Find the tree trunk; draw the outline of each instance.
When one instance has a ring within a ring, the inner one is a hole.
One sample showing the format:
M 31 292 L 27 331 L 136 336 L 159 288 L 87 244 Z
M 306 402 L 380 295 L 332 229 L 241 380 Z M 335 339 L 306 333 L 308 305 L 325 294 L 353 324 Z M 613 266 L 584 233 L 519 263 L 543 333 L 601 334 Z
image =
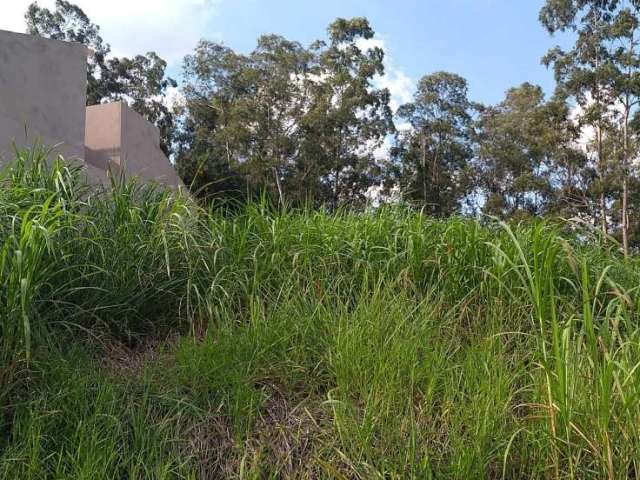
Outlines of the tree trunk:
M 628 252 L 629 248 L 628 241 L 628 176 L 627 169 L 629 150 L 628 128 L 629 118 L 629 109 L 626 108 L 623 127 L 623 155 L 622 164 L 623 185 L 621 215 L 621 222 L 623 246 L 623 250 L 625 257 L 628 257 Z
M 333 210 L 337 209 L 339 197 L 339 180 L 340 172 L 338 160 L 338 155 L 336 152 L 335 168 L 334 173 L 335 179 L 334 177 L 333 194 Z
M 343 130 L 341 126 L 338 132 L 338 143 L 335 147 L 334 152 L 334 169 L 335 175 L 333 193 L 333 209 L 336 210 L 338 206 L 339 198 L 340 165 L 341 159 L 342 148 Z
M 629 250 L 628 231 L 629 224 L 628 215 L 628 180 L 625 175 L 623 179 L 623 183 L 622 206 L 621 210 L 622 222 L 622 228 L 623 250 L 625 257 L 628 257 Z
M 273 171 L 277 188 L 279 197 L 279 203 L 281 207 L 284 207 L 285 203 L 284 202 L 284 196 L 283 192 L 279 173 L 277 169 L 274 165 L 273 170 Z
M 623 155 L 622 164 L 623 186 L 621 212 L 621 221 L 622 231 L 623 249 L 625 257 L 628 257 L 629 251 L 629 241 L 628 237 L 629 231 L 628 196 L 629 158 L 630 156 L 629 146 L 629 118 L 631 113 L 632 103 L 629 91 L 627 91 L 625 95 L 624 107 L 623 140 Z M 628 54 L 631 59 L 633 57 L 635 44 L 634 38 L 635 28 L 631 33 L 629 40 Z M 631 79 L 632 73 L 632 67 L 630 64 L 627 71 L 628 79 Z
M 604 166 L 602 128 L 602 118 L 599 116 L 596 126 L 597 145 L 598 165 L 598 176 L 600 183 L 599 203 L 601 227 L 603 235 L 608 235 L 608 224 L 606 216 L 606 203 L 604 191 Z M 595 102 L 602 108 L 602 102 L 599 79 L 596 79 L 595 90 Z M 600 59 L 598 55 L 596 58 L 595 65 L 596 70 L 600 67 Z
M 599 199 L 600 217 L 602 233 L 606 236 L 608 233 L 608 224 L 606 216 L 606 203 L 604 189 L 604 166 L 603 149 L 602 130 L 600 121 L 598 121 L 597 130 L 597 140 L 598 162 L 598 175 L 600 182 L 600 190 Z
M 432 179 L 431 177 L 432 188 L 434 195 L 432 210 L 434 216 L 439 216 L 440 212 L 440 195 L 439 186 L 438 167 L 439 145 L 435 152 L 433 156 L 432 167 Z
M 427 167 L 426 162 L 427 164 L 426 153 L 426 139 L 423 133 L 421 136 L 421 158 L 422 178 L 423 198 L 424 206 L 426 207 L 428 203 L 427 184 Z

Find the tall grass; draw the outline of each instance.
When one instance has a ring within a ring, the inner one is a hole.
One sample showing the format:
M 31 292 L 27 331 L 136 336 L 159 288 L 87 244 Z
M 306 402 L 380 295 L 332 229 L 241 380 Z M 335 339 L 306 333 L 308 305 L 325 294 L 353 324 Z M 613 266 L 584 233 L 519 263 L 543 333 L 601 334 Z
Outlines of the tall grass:
M 640 332 L 638 321 L 640 265 L 637 259 L 623 260 L 614 249 L 575 226 L 546 222 L 512 225 L 463 219 L 437 220 L 397 207 L 368 213 L 276 210 L 261 202 L 234 212 L 200 207 L 186 194 L 118 179 L 98 190 L 84 184 L 80 170 L 38 148 L 17 152 L 16 160 L 0 177 L 0 477 L 11 478 L 638 478 L 640 455 Z

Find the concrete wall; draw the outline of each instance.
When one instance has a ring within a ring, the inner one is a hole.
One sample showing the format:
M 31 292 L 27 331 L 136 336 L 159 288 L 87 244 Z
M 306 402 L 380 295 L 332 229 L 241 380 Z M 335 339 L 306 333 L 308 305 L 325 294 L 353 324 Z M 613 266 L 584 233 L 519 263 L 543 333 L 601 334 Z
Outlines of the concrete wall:
M 111 167 L 116 173 L 123 168 L 127 175 L 160 182 L 175 187 L 183 185 L 171 164 L 159 147 L 159 130 L 123 103 L 112 103 L 85 108 L 86 100 L 87 48 L 81 45 L 0 30 L 0 166 L 12 158 L 12 143 L 22 146 L 30 146 L 37 140 L 48 146 L 56 146 L 56 151 L 68 158 L 85 159 L 87 174 L 91 180 L 106 182 L 106 171 Z
M 58 41 L 0 30 L 0 165 L 12 157 L 12 141 L 21 146 L 32 145 L 37 138 L 48 146 L 58 145 L 57 150 L 68 158 L 84 158 L 84 152 L 87 48 L 79 44 Z
M 110 166 L 114 172 L 124 169 L 126 176 L 137 176 L 143 179 L 156 181 L 174 187 L 183 185 L 172 165 L 159 147 L 160 139 L 159 132 L 157 128 L 125 104 L 120 102 L 91 106 L 86 109 L 85 160 L 88 165 L 104 170 Z
M 119 173 L 121 150 L 121 133 L 122 129 L 121 112 L 121 103 L 110 103 L 86 107 L 85 140 L 85 150 L 84 157 L 90 179 L 102 182 L 107 181 L 107 171 L 110 167 L 114 173 Z

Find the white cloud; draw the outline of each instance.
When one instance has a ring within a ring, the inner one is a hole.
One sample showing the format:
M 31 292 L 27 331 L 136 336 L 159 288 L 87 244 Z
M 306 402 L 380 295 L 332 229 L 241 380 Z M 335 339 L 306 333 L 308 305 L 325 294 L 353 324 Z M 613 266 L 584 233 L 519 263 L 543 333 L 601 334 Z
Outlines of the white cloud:
M 383 185 L 376 185 L 369 187 L 365 193 L 365 197 L 367 200 L 370 207 L 377 208 L 384 204 L 397 204 L 401 202 L 401 194 L 400 189 L 397 185 L 391 188 L 390 193 L 385 193 Z
M 185 99 L 184 95 L 178 87 L 169 87 L 166 92 L 163 99 L 165 104 L 169 109 L 174 110 L 175 108 L 183 106 L 185 103 Z
M 398 132 L 403 133 L 412 131 L 413 129 L 412 125 L 408 122 L 407 121 L 403 121 L 401 122 L 396 122 L 395 126 L 398 131 Z
M 373 156 L 375 160 L 378 164 L 382 164 L 389 161 L 390 155 L 390 151 L 393 145 L 392 140 L 388 135 L 383 140 L 377 147 L 373 149 Z
M 373 83 L 376 88 L 387 88 L 391 94 L 390 105 L 391 110 L 395 114 L 399 106 L 412 100 L 415 89 L 415 82 L 401 69 L 395 65 L 392 58 L 385 47 L 385 42 L 383 38 L 377 37 L 370 39 L 359 39 L 356 44 L 361 50 L 365 50 L 378 47 L 385 51 L 384 63 L 385 71 L 383 75 L 374 77 Z M 393 144 L 392 137 L 387 135 L 380 144 L 374 146 L 368 145 L 367 148 L 372 149 L 374 158 L 377 163 L 382 164 L 389 161 Z M 400 132 L 411 128 L 409 124 L 404 123 L 395 126 Z M 373 194 L 372 198 L 380 195 L 377 189 Z
M 24 15 L 27 8 L 30 2 L 18 0 L 6 2 L 2 6 L 2 15 L 0 18 L 0 29 L 19 32 L 23 32 L 25 28 Z
M 412 100 L 415 87 L 415 82 L 400 69 L 387 67 L 383 76 L 378 78 L 376 82 L 378 87 L 383 88 L 388 88 L 391 95 L 390 106 L 394 113 L 399 106 Z
M 579 137 L 576 139 L 574 147 L 575 148 L 586 154 L 591 150 L 591 146 L 595 138 L 595 129 L 589 125 L 583 125 L 581 128 Z M 584 114 L 584 108 L 579 105 L 575 105 L 571 110 L 569 116 L 572 122 L 577 125 L 581 116 Z
M 371 49 L 377 47 L 385 51 L 384 64 L 385 70 L 384 75 L 375 77 L 373 83 L 376 88 L 387 88 L 391 94 L 390 107 L 394 115 L 399 106 L 412 100 L 415 89 L 415 82 L 401 69 L 395 65 L 392 58 L 385 47 L 385 42 L 383 38 L 375 37 L 371 39 L 361 39 L 357 40 L 357 46 L 362 50 Z M 386 136 L 381 143 L 373 148 L 373 155 L 375 160 L 379 163 L 383 163 L 390 160 L 390 151 L 393 145 L 391 136 Z M 404 123 L 395 126 L 400 132 L 411 128 L 409 124 Z
M 580 126 L 580 134 L 573 147 L 587 154 L 595 155 L 594 146 L 596 139 L 596 130 L 593 125 L 586 123 Z M 577 126 L 581 118 L 585 113 L 586 109 L 592 106 L 594 102 L 590 94 L 587 94 L 584 104 L 575 104 L 570 111 L 569 117 Z M 623 105 L 620 101 L 616 101 L 607 107 L 606 116 L 612 123 L 620 122 L 624 109 Z
M 361 38 L 356 39 L 356 46 L 361 50 L 367 50 L 372 49 L 377 47 L 384 50 L 384 40 L 380 38 L 373 38 L 369 39 Z
M 358 49 L 365 50 L 377 47 L 385 51 L 384 63 L 385 69 L 384 75 L 378 76 L 374 79 L 374 83 L 377 88 L 387 88 L 391 95 L 390 107 L 394 113 L 400 105 L 411 101 L 415 87 L 415 82 L 401 69 L 394 64 L 393 60 L 385 46 L 385 41 L 383 38 L 375 37 L 371 39 L 359 39 L 357 43 Z
M 75 0 L 74 2 L 82 8 L 92 21 L 101 27 L 101 36 L 111 45 L 113 54 L 119 56 L 129 56 L 154 50 L 171 65 L 179 65 L 184 55 L 191 52 L 200 38 L 213 36 L 207 30 L 216 14 L 220 0 Z M 25 28 L 24 14 L 32 0 L 10 0 L 3 2 L 0 20 L 0 29 L 23 32 Z M 39 6 L 50 8 L 54 7 L 54 0 L 39 0 Z

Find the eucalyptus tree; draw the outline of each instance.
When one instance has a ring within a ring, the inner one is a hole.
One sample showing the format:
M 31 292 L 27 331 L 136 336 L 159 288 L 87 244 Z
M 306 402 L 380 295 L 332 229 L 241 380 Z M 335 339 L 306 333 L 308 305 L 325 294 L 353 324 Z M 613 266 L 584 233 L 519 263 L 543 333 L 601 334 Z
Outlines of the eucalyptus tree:
M 186 56 L 184 64 L 184 121 L 177 163 L 188 179 L 194 180 L 210 194 L 228 192 L 229 187 L 238 187 L 238 181 L 228 182 L 232 178 L 239 179 L 250 192 L 265 191 L 283 203 L 288 196 L 297 196 L 297 185 L 291 179 L 299 156 L 300 122 L 307 100 L 303 91 L 304 85 L 299 79 L 305 76 L 312 55 L 299 44 L 275 35 L 264 35 L 258 39 L 257 47 L 248 55 L 239 54 L 222 45 L 202 40 L 192 55 Z
M 593 185 L 594 172 L 588 163 L 587 155 L 579 146 L 581 131 L 580 125 L 576 123 L 572 117 L 572 106 L 563 98 L 554 97 L 540 106 L 536 114 L 541 122 L 540 135 L 536 140 L 543 146 L 545 175 L 548 180 L 551 191 L 546 206 L 545 213 L 561 216 L 565 218 L 574 217 L 579 217 L 585 220 L 593 219 L 593 213 L 594 198 L 590 187 Z
M 605 150 L 606 132 L 611 120 L 612 108 L 615 102 L 614 87 L 615 67 L 611 39 L 611 25 L 616 17 L 620 4 L 620 0 L 546 0 L 539 17 L 541 22 L 550 33 L 570 31 L 575 35 L 575 43 L 568 51 L 556 46 L 542 59 L 545 64 L 553 66 L 558 84 L 557 95 L 574 98 L 580 107 L 579 123 L 593 128 L 594 132 L 595 169 L 597 173 L 597 182 L 596 186 L 599 206 L 599 220 L 603 233 L 607 234 L 609 230 L 607 198 L 610 190 L 611 172 L 611 159 L 608 159 Z
M 375 150 L 394 129 L 391 110 L 389 106 L 390 96 L 388 89 L 375 89 L 373 82 L 375 76 L 384 74 L 383 49 L 366 43 L 374 37 L 374 32 L 366 18 L 343 19 L 339 18 L 328 26 L 329 42 L 319 41 L 310 46 L 315 58 L 306 81 L 309 100 L 305 113 L 301 120 L 302 135 L 301 152 L 305 166 L 318 181 L 319 192 L 315 196 L 322 201 L 328 200 L 334 207 L 343 202 L 356 201 L 363 198 L 367 188 L 376 181 L 379 170 L 374 157 Z
M 547 103 L 541 87 L 525 83 L 509 90 L 502 102 L 495 106 L 482 108 L 477 122 L 478 140 L 479 144 L 475 164 L 478 172 L 479 184 L 486 199 L 483 208 L 485 212 L 503 217 L 526 215 L 540 215 L 552 212 L 567 214 L 583 213 L 585 201 L 584 181 L 584 158 L 573 144 L 579 134 L 570 117 L 567 103 L 556 98 Z
M 182 122 L 177 141 L 176 165 L 185 182 L 204 197 L 220 196 L 240 198 L 246 194 L 247 185 L 241 170 L 242 162 L 247 156 L 247 145 L 251 139 L 246 127 L 252 116 L 247 100 L 253 93 L 254 84 L 247 57 L 236 53 L 229 48 L 217 43 L 203 40 L 196 47 L 193 53 L 185 57 L 183 67 L 184 84 L 182 90 L 185 99 L 181 109 Z
M 544 96 L 540 87 L 528 84 L 508 90 L 504 100 L 497 105 L 482 108 L 478 123 L 480 140 L 476 165 L 479 171 L 480 185 L 485 193 L 486 199 L 483 209 L 486 213 L 506 217 L 526 212 L 530 214 L 537 214 L 542 205 L 541 190 L 545 190 L 546 182 L 541 170 L 544 154 L 543 147 L 538 141 L 541 128 L 541 117 L 540 113 L 544 100 Z
M 620 220 L 624 253 L 628 255 L 629 245 L 629 185 L 632 174 L 631 161 L 638 153 L 638 148 L 635 134 L 631 126 L 632 119 L 638 112 L 638 105 L 640 101 L 640 54 L 638 50 L 639 32 L 639 12 L 640 2 L 633 0 L 628 5 L 624 4 L 612 19 L 609 31 L 609 39 L 613 44 L 612 67 L 612 93 L 616 99 L 616 112 L 619 118 L 618 122 L 622 141 L 619 150 L 619 171 L 621 179 Z
M 306 107 L 305 81 L 312 59 L 311 53 L 299 44 L 276 35 L 264 35 L 258 39 L 257 48 L 250 54 L 250 61 L 254 76 L 255 87 L 249 100 L 253 114 L 248 125 L 254 137 L 250 150 L 248 173 L 253 184 L 273 187 L 281 205 L 285 203 L 286 193 L 291 193 L 296 199 L 298 186 L 295 181 L 295 167 L 299 159 L 300 123 Z
M 184 118 L 177 163 L 188 181 L 194 180 L 211 193 L 227 186 L 227 178 L 238 178 L 250 192 L 265 191 L 278 198 L 280 203 L 313 200 L 316 204 L 349 201 L 361 198 L 375 177 L 374 149 L 393 128 L 389 103 L 389 91 L 373 88 L 374 75 L 383 73 L 383 51 L 378 47 L 362 48 L 362 41 L 373 38 L 373 31 L 365 19 L 356 18 L 351 20 L 338 19 L 329 26 L 329 42 L 317 41 L 309 49 L 277 35 L 266 35 L 259 38 L 257 46 L 249 55 L 243 55 L 216 43 L 202 41 L 184 63 Z
M 473 155 L 472 140 L 472 111 L 474 106 L 468 97 L 468 88 L 466 80 L 458 75 L 446 72 L 439 72 L 422 77 L 419 82 L 412 102 L 403 105 L 398 109 L 397 116 L 403 121 L 409 124 L 410 128 L 399 133 L 396 138 L 395 156 L 399 159 L 400 166 L 398 178 L 405 197 L 421 203 L 434 216 L 448 215 L 456 212 L 464 198 L 471 190 L 470 161 Z

